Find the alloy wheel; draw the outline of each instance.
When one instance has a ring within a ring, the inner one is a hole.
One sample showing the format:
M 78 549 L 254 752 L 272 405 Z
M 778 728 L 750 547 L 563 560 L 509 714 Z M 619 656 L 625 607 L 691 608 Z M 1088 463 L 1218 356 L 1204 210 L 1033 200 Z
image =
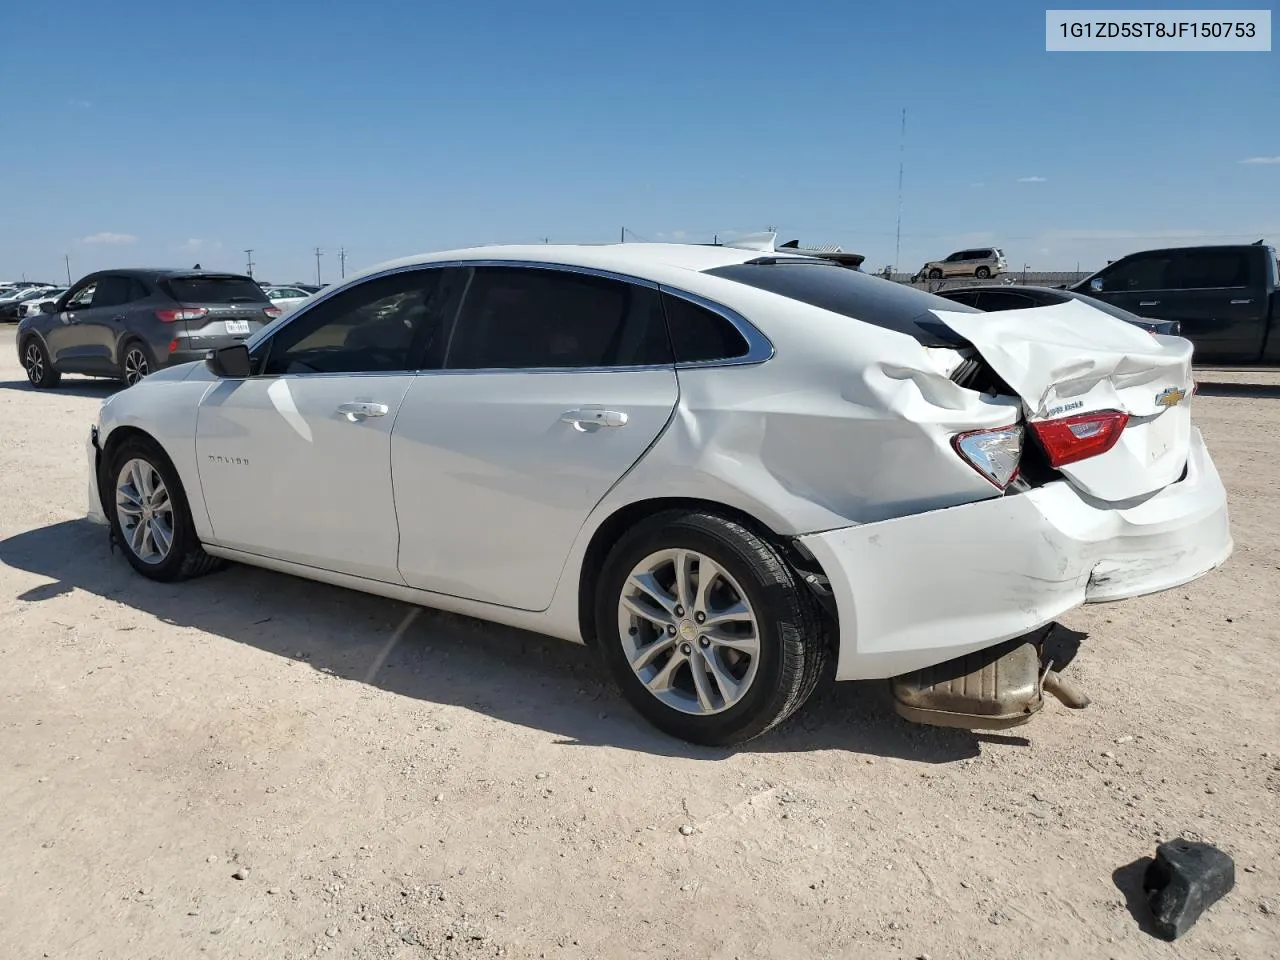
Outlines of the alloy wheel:
M 33 341 L 27 346 L 24 356 L 24 363 L 29 380 L 34 385 L 38 385 L 44 376 L 44 360 L 39 346 Z
M 127 351 L 124 362 L 124 378 L 127 385 L 132 386 L 144 378 L 149 374 L 149 364 L 146 356 L 140 348 L 134 347 Z
M 117 515 L 124 542 L 137 558 L 147 564 L 160 564 L 166 559 L 172 547 L 174 532 L 174 508 L 164 481 L 154 466 L 146 460 L 134 458 L 126 462 L 118 474 L 115 493 Z
M 625 582 L 618 604 L 618 625 L 624 653 L 634 673 L 653 696 L 666 705 L 689 715 L 713 715 L 729 709 L 744 698 L 756 676 L 760 657 L 760 631 L 756 615 L 744 591 L 725 569 L 703 553 L 685 549 L 664 549 L 649 555 L 636 565 Z

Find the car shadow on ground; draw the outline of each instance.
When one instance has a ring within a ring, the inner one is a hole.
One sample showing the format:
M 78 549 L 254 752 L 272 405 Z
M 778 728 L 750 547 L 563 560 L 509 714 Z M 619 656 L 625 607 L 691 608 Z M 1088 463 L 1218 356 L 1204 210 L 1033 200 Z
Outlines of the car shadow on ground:
M 1245 383 L 1199 380 L 1197 384 L 1197 395 L 1220 397 L 1272 399 L 1280 398 L 1280 384 L 1267 384 Z
M 920 726 L 897 718 L 886 682 L 825 683 L 797 716 L 774 732 L 734 750 L 695 747 L 658 733 L 629 709 L 588 648 L 530 633 L 423 608 L 388 653 L 391 635 L 415 608 L 410 605 L 238 564 L 218 574 L 179 584 L 157 584 L 137 575 L 118 552 L 110 551 L 106 529 L 82 519 L 35 529 L 0 541 L 0 563 L 50 580 L 17 596 L 18 602 L 39 604 L 76 590 L 131 607 L 168 624 L 189 627 L 309 664 L 311 668 L 427 702 L 460 706 L 503 721 L 560 734 L 565 745 L 606 745 L 653 754 L 722 760 L 740 751 L 756 753 L 837 750 L 937 764 L 978 756 L 982 741 L 1027 746 L 1025 737 Z M 1058 655 L 1060 667 L 1071 657 Z
M 124 388 L 123 382 L 105 378 L 72 378 L 64 377 L 58 387 L 37 391 L 28 380 L 0 381 L 0 390 L 9 390 L 27 392 L 38 392 L 49 395 L 64 395 L 93 398 L 103 398 Z

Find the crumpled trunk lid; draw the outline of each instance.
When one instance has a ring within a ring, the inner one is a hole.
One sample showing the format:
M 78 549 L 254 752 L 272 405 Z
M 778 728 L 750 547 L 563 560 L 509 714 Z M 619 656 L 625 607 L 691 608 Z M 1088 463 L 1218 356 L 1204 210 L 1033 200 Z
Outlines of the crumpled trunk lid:
M 1059 471 L 1083 493 L 1113 503 L 1151 494 L 1179 480 L 1186 467 L 1191 435 L 1190 410 L 1192 343 L 1177 337 L 1158 337 L 1076 300 L 1052 306 L 984 313 L 935 312 L 944 323 L 967 340 L 995 372 L 1022 398 L 1029 423 L 1106 410 L 1118 410 L 1129 414 L 1129 422 L 1116 445 L 1104 453 L 1061 467 Z

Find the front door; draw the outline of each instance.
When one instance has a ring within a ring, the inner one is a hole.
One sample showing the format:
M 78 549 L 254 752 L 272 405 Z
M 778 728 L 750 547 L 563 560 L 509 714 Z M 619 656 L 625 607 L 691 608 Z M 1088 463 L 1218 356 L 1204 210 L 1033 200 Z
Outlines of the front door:
M 654 287 L 533 265 L 525 267 L 478 267 L 471 277 L 442 372 L 421 374 L 409 389 L 392 437 L 392 470 L 400 532 L 399 570 L 408 584 L 426 590 L 530 611 L 548 607 L 573 543 L 589 513 L 645 452 L 669 422 L 679 393 L 659 295 Z
M 244 380 L 222 380 L 204 397 L 199 414 L 196 444 L 201 484 L 217 544 L 259 555 L 391 583 L 402 582 L 396 570 L 399 538 L 392 489 L 390 436 L 405 395 L 440 322 L 430 308 L 438 272 L 413 270 L 372 278 L 310 305 L 252 349 L 254 375 Z
M 70 291 L 65 301 L 63 309 L 54 316 L 54 321 L 48 328 L 46 339 L 51 359 L 60 370 L 75 372 L 87 372 L 84 368 L 93 366 L 94 348 L 89 335 L 94 317 L 92 303 L 98 284 L 98 280 L 95 276 L 82 281 Z

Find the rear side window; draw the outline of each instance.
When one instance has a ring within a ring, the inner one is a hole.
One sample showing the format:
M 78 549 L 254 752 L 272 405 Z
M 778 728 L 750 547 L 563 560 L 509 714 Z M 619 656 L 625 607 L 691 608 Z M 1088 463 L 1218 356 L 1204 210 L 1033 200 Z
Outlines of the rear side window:
M 99 279 L 91 304 L 94 308 L 118 306 L 131 302 L 135 297 L 135 281 L 128 277 L 116 276 L 104 276 Z
M 678 296 L 663 294 L 663 304 L 676 362 L 684 363 L 727 360 L 745 356 L 749 351 L 749 344 L 737 328 L 723 316 Z
M 1239 288 L 1249 286 L 1250 258 L 1244 251 L 1226 250 L 1184 253 L 1176 267 L 1177 289 Z
M 476 267 L 456 324 L 446 363 L 447 369 L 525 369 L 615 367 L 672 363 L 658 291 L 648 287 L 562 270 L 534 268 Z
M 711 269 L 706 273 L 738 282 L 851 318 L 913 337 L 926 346 L 956 346 L 965 342 L 930 311 L 937 310 L 964 313 L 980 312 L 975 309 L 901 284 L 823 261 L 792 260 L 763 258 L 756 261 Z
M 183 303 L 206 304 L 246 303 L 269 302 L 263 290 L 250 278 L 237 276 L 202 275 L 171 278 L 164 282 L 167 292 L 176 300 Z
M 1006 291 L 986 290 L 981 292 L 976 304 L 979 309 L 987 312 L 1026 309 L 1041 305 L 1025 294 Z

